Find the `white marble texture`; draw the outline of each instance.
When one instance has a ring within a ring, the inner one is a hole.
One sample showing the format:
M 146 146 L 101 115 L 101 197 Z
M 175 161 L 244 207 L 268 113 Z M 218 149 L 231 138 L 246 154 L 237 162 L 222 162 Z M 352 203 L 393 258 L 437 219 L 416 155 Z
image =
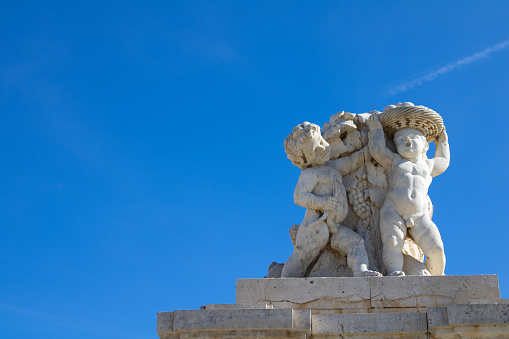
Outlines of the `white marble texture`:
M 287 263 L 272 265 L 267 277 L 356 276 L 376 276 L 380 274 L 402 276 L 406 274 L 424 276 L 445 274 L 445 254 L 444 247 L 438 228 L 432 220 L 433 208 L 428 192 L 431 179 L 445 171 L 450 161 L 448 141 L 442 117 L 432 109 L 407 102 L 387 106 L 382 113 L 378 111 L 356 114 L 343 111 L 332 115 L 321 131 L 319 126 L 308 122 L 297 125 L 284 141 L 285 152 L 294 165 L 302 169 L 294 193 L 295 204 L 307 208 L 301 224 L 292 226 L 290 232 L 294 249 Z M 435 157 L 429 159 L 426 153 L 430 141 L 437 145 Z
M 478 276 L 418 276 L 351 278 L 315 278 L 239 279 L 237 283 L 237 304 L 209 305 L 199 310 L 189 310 L 157 313 L 157 333 L 161 339 L 200 338 L 335 338 L 391 338 L 395 337 L 431 339 L 484 338 L 509 338 L 509 300 L 500 298 L 497 275 Z
M 300 279 L 296 278 L 274 279 L 237 279 L 236 303 L 242 305 L 265 305 L 270 304 L 275 308 L 286 308 L 341 309 L 380 310 L 394 308 L 418 308 L 445 306 L 454 303 L 469 303 L 476 300 L 493 299 L 500 299 L 497 275 L 479 275 L 477 276 L 427 276 L 381 277 L 359 278 L 310 278 Z

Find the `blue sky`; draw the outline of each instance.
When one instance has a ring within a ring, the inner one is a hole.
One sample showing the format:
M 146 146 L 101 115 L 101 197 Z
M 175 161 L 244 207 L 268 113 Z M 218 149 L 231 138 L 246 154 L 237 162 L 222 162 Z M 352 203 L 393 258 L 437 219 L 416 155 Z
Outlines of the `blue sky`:
M 267 1 L 109 2 L 4 2 L 0 15 L 0 141 L 2 160 L 0 177 L 0 337 L 4 338 L 155 338 L 156 312 L 196 308 L 209 303 L 235 303 L 235 279 L 263 277 L 272 261 L 285 262 L 293 250 L 287 229 L 301 220 L 305 210 L 293 204 L 293 190 L 300 172 L 284 154 L 283 141 L 294 126 L 306 120 L 322 125 L 337 111 L 363 113 L 405 100 L 430 107 L 442 114 L 451 141 L 451 167 L 434 181 L 429 192 L 435 207 L 434 219 L 442 234 L 447 258 L 446 275 L 499 274 L 502 297 L 509 297 L 508 243 L 509 173 L 509 1 L 323 1 L 319 2 Z

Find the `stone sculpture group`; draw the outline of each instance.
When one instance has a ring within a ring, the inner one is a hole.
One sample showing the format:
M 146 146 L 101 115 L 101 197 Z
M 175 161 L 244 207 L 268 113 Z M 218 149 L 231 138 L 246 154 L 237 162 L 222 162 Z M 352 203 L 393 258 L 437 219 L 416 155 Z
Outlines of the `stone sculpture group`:
M 208 304 L 197 310 L 181 310 L 157 313 L 157 331 L 160 339 L 199 338 L 310 338 L 321 339 L 344 338 L 430 338 L 439 339 L 462 338 L 509 338 L 509 302 L 500 298 L 497 275 L 457 276 L 444 276 L 445 259 L 443 243 L 437 227 L 432 220 L 433 208 L 427 192 L 433 178 L 446 170 L 450 160 L 447 136 L 441 116 L 429 108 L 407 102 L 385 107 L 382 113 L 375 111 L 359 114 L 341 112 L 333 115 L 323 127 L 307 122 L 297 125 L 284 141 L 286 155 L 301 171 L 294 193 L 295 204 L 306 208 L 302 222 L 289 228 L 294 251 L 284 264 L 271 263 L 267 279 L 237 279 L 235 304 Z M 429 160 L 426 154 L 431 142 L 435 143 L 435 157 Z
M 433 207 L 428 195 L 428 189 L 432 178 L 446 171 L 450 159 L 447 135 L 441 116 L 431 109 L 407 102 L 387 106 L 382 113 L 375 111 L 359 114 L 340 112 L 332 116 L 322 129 L 316 124 L 305 122 L 295 127 L 284 143 L 286 154 L 294 165 L 302 169 L 294 194 L 295 204 L 306 208 L 305 216 L 300 225 L 294 225 L 290 230 L 294 251 L 285 264 L 271 264 L 268 277 L 317 277 L 364 276 L 443 275 L 445 266 L 444 247 L 437 227 L 432 220 Z M 435 158 L 429 160 L 426 155 L 430 141 L 436 144 Z

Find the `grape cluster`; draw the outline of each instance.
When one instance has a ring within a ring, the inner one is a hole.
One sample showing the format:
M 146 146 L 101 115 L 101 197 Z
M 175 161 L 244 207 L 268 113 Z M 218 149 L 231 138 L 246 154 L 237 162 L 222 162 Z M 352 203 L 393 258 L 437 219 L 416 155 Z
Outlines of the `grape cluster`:
M 356 185 L 347 189 L 347 194 L 349 203 L 353 210 L 356 215 L 361 219 L 369 219 L 371 215 L 371 208 L 370 203 L 368 199 L 369 195 L 368 186 L 368 182 L 366 172 L 363 171 L 361 177 L 356 179 Z

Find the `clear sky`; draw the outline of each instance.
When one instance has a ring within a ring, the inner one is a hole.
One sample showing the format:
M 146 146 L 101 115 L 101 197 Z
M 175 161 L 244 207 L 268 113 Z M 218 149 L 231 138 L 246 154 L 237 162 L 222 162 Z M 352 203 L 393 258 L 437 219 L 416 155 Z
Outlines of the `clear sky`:
M 5 1 L 0 9 L 0 188 L 0 338 L 156 338 L 156 312 L 197 308 L 206 304 L 235 302 L 235 279 L 263 277 L 272 261 L 285 262 L 293 250 L 287 230 L 302 219 L 305 210 L 293 204 L 293 190 L 300 172 L 286 157 L 282 142 L 294 126 L 306 120 L 322 125 L 337 111 L 363 113 L 405 100 L 432 108 L 442 115 L 450 138 L 452 160 L 448 171 L 435 179 L 429 192 L 435 207 L 434 219 L 445 242 L 448 275 L 499 274 L 502 297 L 509 298 L 509 141 L 509 1 L 162 1 L 149 3 L 122 1 Z

